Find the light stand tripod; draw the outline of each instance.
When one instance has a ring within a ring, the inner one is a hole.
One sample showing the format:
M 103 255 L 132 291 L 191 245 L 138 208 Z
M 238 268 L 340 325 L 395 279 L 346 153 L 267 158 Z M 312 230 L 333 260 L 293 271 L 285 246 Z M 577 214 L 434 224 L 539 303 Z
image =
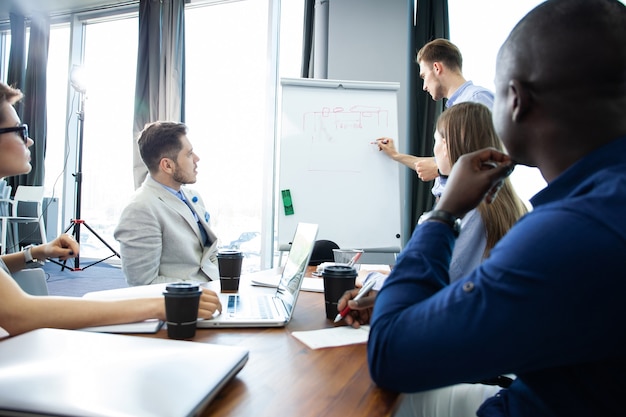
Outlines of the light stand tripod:
M 119 253 L 111 246 L 81 218 L 82 178 L 82 165 L 83 143 L 84 119 L 85 89 L 79 85 L 75 85 L 74 79 L 71 84 L 78 92 L 81 95 L 80 106 L 78 113 L 79 129 L 79 140 L 77 152 L 77 172 L 72 174 L 75 178 L 75 218 L 71 220 L 70 225 L 66 228 L 65 233 L 73 228 L 72 234 L 79 245 L 80 243 L 80 231 L 81 225 L 86 227 L 90 232 L 113 253 L 109 256 L 104 258 L 90 264 L 82 268 L 80 266 L 80 256 L 74 257 L 74 266 L 73 271 L 80 271 L 111 258 L 114 256 L 120 257 Z M 62 263 L 52 260 L 51 261 L 62 266 L 62 271 L 66 266 L 67 260 Z

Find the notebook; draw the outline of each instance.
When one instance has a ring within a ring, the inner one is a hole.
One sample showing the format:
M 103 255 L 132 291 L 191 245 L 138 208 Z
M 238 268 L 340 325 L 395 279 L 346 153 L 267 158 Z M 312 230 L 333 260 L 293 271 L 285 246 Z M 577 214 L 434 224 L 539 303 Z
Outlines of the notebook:
M 210 319 L 197 321 L 198 328 L 223 327 L 280 327 L 286 325 L 291 319 L 313 249 L 317 235 L 318 225 L 300 222 L 297 226 L 281 277 L 274 295 L 249 293 L 239 294 L 220 294 L 223 311 Z
M 40 329 L 0 341 L 0 415 L 23 416 L 75 416 L 86 417 L 105 416 L 164 417 L 198 415 L 247 362 L 248 350 L 239 347 L 122 335 L 54 329 Z

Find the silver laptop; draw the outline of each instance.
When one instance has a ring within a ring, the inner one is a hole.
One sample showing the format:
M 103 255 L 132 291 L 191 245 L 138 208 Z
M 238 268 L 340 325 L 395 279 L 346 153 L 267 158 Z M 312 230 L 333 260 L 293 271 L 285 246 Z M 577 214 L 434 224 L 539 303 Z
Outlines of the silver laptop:
M 55 329 L 40 329 L 0 341 L 0 416 L 121 416 L 147 417 L 198 416 L 224 385 L 228 383 L 248 361 L 248 351 L 240 347 L 141 337 Z
M 298 223 L 288 256 L 278 285 L 275 294 L 256 294 L 252 293 L 236 294 L 220 294 L 223 311 L 211 319 L 197 321 L 198 328 L 220 327 L 280 327 L 286 325 L 291 319 L 304 277 L 313 249 L 317 235 L 318 225 L 307 223 Z

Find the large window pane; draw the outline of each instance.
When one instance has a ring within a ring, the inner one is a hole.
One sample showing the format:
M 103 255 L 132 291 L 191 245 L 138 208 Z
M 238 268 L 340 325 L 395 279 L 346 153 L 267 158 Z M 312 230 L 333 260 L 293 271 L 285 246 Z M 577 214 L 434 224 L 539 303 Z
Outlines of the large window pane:
M 267 77 L 268 0 L 250 0 L 189 9 L 186 13 L 186 122 L 189 127 L 189 137 L 200 160 L 198 182 L 192 186 L 200 191 L 211 215 L 211 223 L 219 238 L 221 246 L 239 246 L 247 255 L 244 265 L 245 270 L 258 269 L 260 244 L 263 158 L 263 151 L 266 141 L 265 132 L 267 97 L 266 91 Z
M 133 192 L 132 167 L 132 158 L 134 99 L 137 52 L 137 17 L 126 19 L 87 24 L 85 37 L 84 68 L 88 76 L 88 81 L 84 114 L 84 129 L 82 170 L 83 174 L 81 218 L 92 228 L 110 245 L 117 249 L 119 246 L 113 237 L 113 232 L 122 210 Z M 85 228 L 81 228 L 81 257 L 100 258 L 109 256 L 112 252 Z
M 516 23 L 529 11 L 543 0 L 520 0 L 513 2 L 504 2 L 500 0 L 448 0 L 450 25 L 450 40 L 461 49 L 463 57 L 463 73 L 465 78 L 494 91 L 495 66 L 498 50 Z M 526 201 L 546 185 L 538 169 L 518 165 L 512 175 L 511 180 L 516 190 L 522 199 Z M 499 16 L 493 20 L 492 16 Z
M 60 217 L 63 192 L 63 174 L 66 170 L 73 172 L 74 167 L 67 167 L 66 127 L 67 123 L 66 107 L 67 100 L 70 30 L 69 25 L 51 27 L 47 71 L 47 142 L 45 160 L 45 173 L 44 184 L 46 196 L 58 199 L 56 205 L 51 205 L 48 215 L 48 227 L 47 231 L 49 236 L 55 236 L 70 224 L 64 224 Z M 52 214 L 56 214 L 56 222 L 51 221 Z
M 301 72 L 303 37 L 304 9 L 304 0 L 282 0 L 281 5 L 280 30 L 279 65 L 279 77 L 300 78 Z
M 250 272 L 260 268 L 261 216 L 272 213 L 262 213 L 263 177 L 271 173 L 264 172 L 264 167 L 272 166 L 262 159 L 266 148 L 273 146 L 273 138 L 267 135 L 267 124 L 275 121 L 268 120 L 269 90 L 276 88 L 268 82 L 272 63 L 268 59 L 274 59 L 268 51 L 270 37 L 268 0 L 248 0 L 188 9 L 186 15 L 186 120 L 190 130 L 189 137 L 200 159 L 198 181 L 193 186 L 201 192 L 211 214 L 212 224 L 220 239 L 221 246 L 239 246 L 245 253 L 244 269 Z M 303 10 L 303 0 L 282 2 L 280 66 L 281 75 L 299 77 L 301 54 Z

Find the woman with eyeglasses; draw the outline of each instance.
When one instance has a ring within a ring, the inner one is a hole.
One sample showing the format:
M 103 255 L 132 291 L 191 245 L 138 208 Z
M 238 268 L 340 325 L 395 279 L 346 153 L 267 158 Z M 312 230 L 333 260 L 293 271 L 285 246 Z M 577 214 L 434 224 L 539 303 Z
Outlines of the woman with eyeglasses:
M 69 234 L 63 234 L 51 242 L 30 248 L 30 253 L 19 252 L 0 256 L 0 327 L 11 335 L 17 335 L 41 327 L 74 329 L 93 326 L 135 322 L 153 318 L 165 320 L 165 308 L 163 296 L 130 300 L 103 301 L 69 297 L 43 296 L 32 296 L 24 292 L 12 278 L 10 273 L 24 269 L 27 258 L 42 260 L 49 258 L 57 258 L 62 261 L 75 257 L 79 252 L 79 245 Z M 35 143 L 28 136 L 28 127 L 22 124 L 13 106 L 23 97 L 21 91 L 0 82 L 0 178 L 27 173 L 31 171 L 29 147 Z M 199 307 L 198 317 L 210 318 L 216 310 L 221 310 L 221 304 L 216 293 L 204 288 Z

